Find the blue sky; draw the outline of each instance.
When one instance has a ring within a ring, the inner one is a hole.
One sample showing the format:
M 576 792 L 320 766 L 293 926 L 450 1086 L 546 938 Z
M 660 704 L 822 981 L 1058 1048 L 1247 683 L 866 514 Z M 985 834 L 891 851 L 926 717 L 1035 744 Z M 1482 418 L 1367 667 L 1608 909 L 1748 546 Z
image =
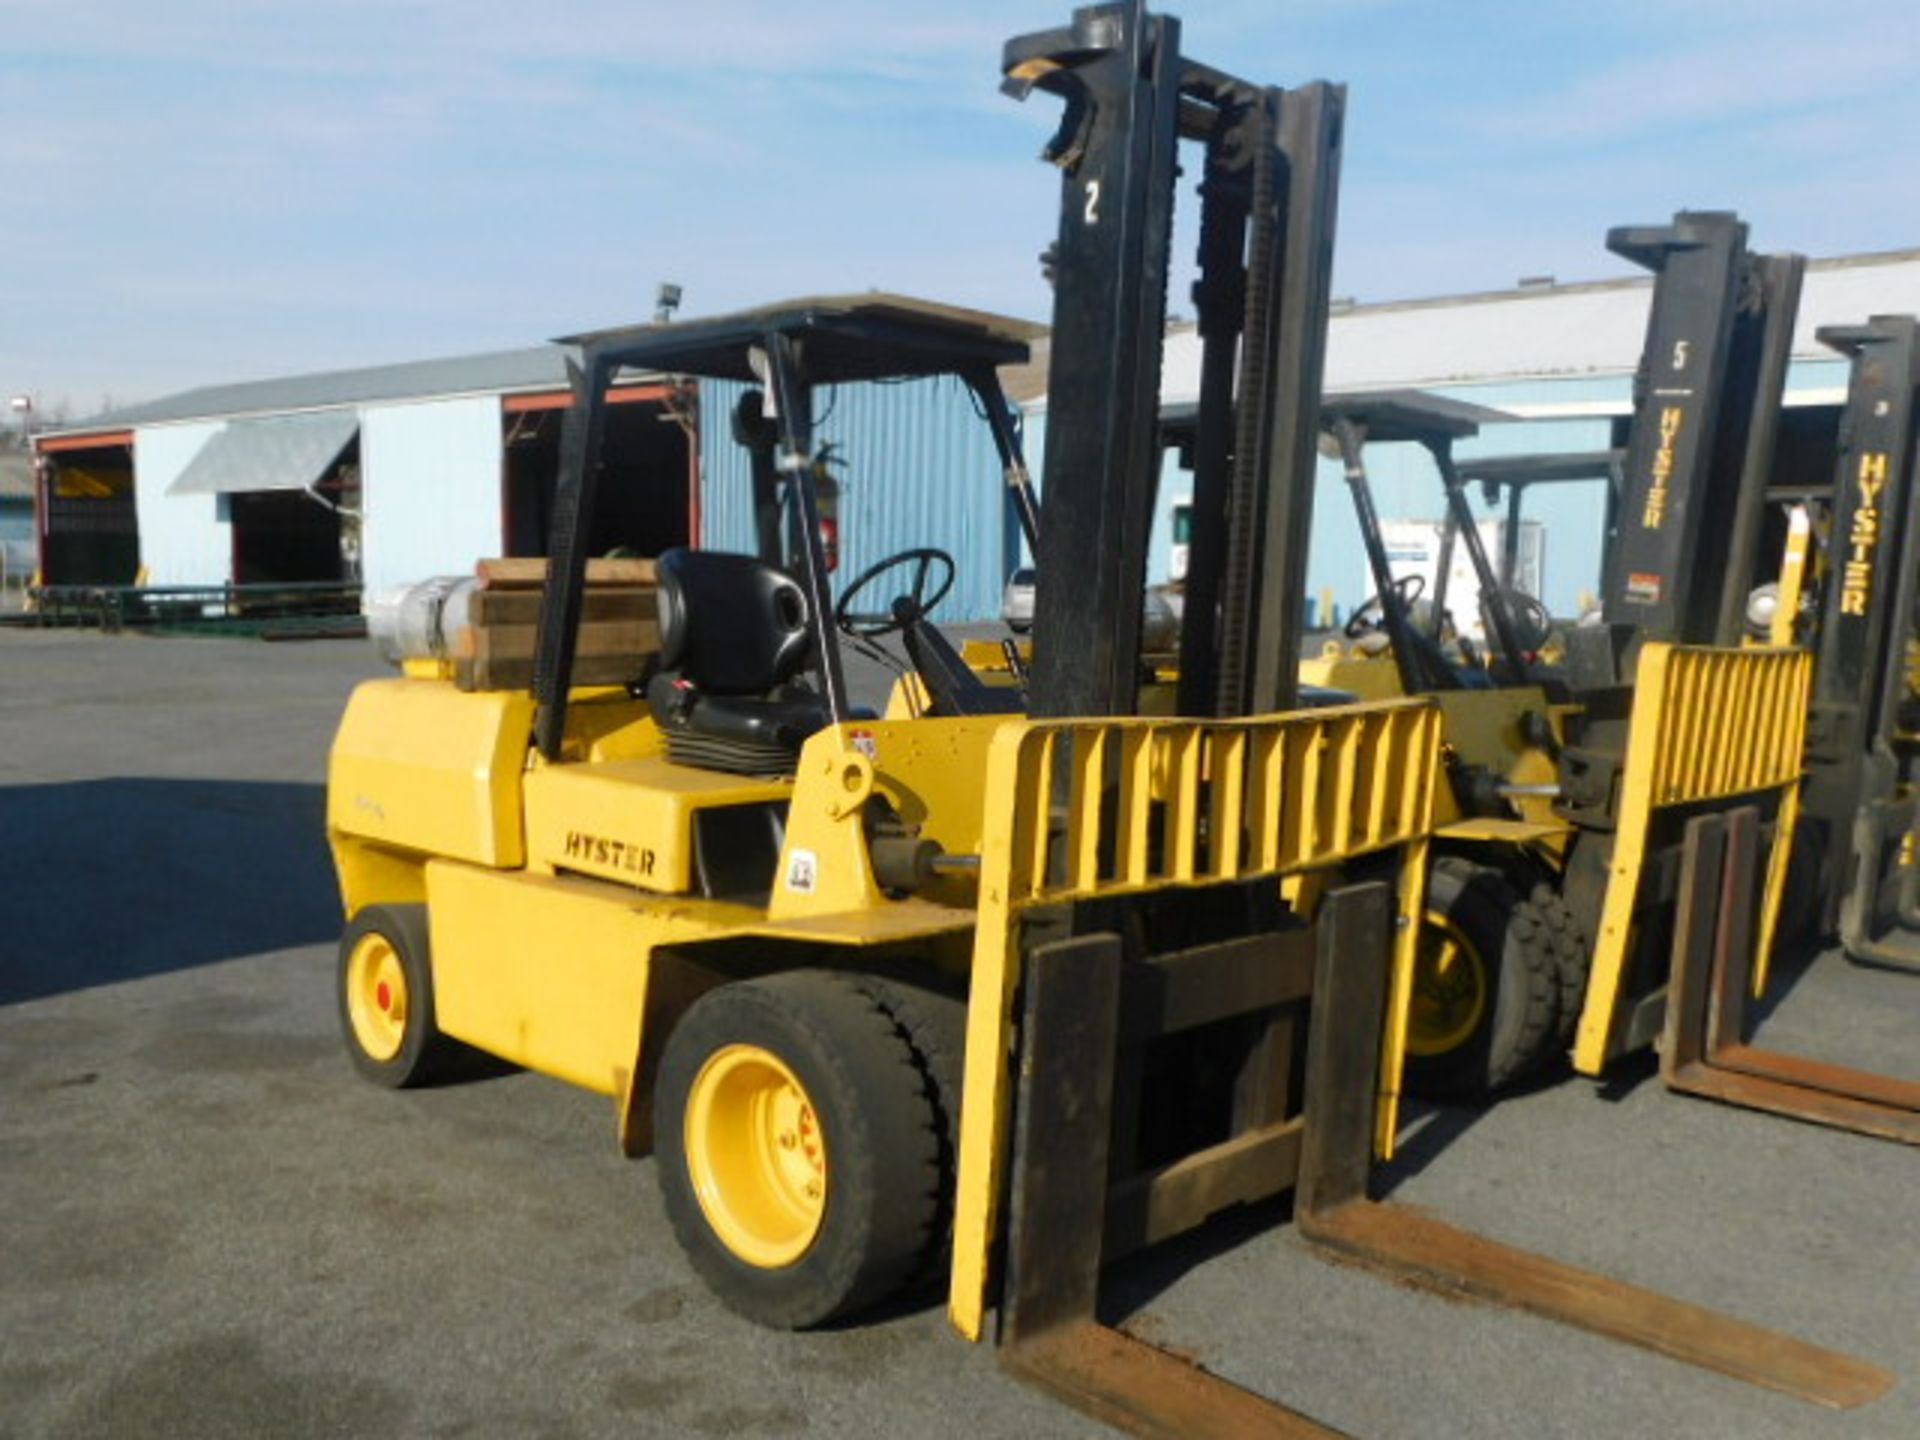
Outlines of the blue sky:
M 1064 23 L 1069 7 L 1046 0 L 926 4 L 879 0 L 512 5 L 495 0 L 227 0 L 0 0 L 0 180 L 10 199 L 0 231 L 0 396 L 28 392 L 78 413 L 205 383 L 527 344 L 557 334 L 645 317 L 659 280 L 682 283 L 689 314 L 811 291 L 888 287 L 1044 319 L 1049 300 L 1035 260 L 1054 228 L 1057 181 L 1034 157 L 1058 113 L 1043 96 L 1021 106 L 997 94 L 999 45 L 1009 34 Z M 1253 80 L 1285 84 L 1326 77 L 1350 86 L 1336 292 L 1373 300 L 1505 286 L 1524 273 L 1586 279 L 1623 271 L 1601 244 L 1609 224 L 1662 219 L 1679 207 L 1740 209 L 1759 247 L 1823 255 L 1920 245 L 1920 192 L 1909 172 L 1920 125 L 1920 40 L 1910 0 L 1618 0 L 1582 5 L 1493 0 L 1189 0 L 1182 13 L 1187 53 Z

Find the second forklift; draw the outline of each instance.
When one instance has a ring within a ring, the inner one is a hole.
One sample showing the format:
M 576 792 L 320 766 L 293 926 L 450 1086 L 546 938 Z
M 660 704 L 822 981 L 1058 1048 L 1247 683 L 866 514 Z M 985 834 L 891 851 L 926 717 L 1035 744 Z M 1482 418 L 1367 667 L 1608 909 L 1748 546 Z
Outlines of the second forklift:
M 1858 963 L 1907 972 L 1920 971 L 1920 874 L 1914 866 L 1920 813 L 1914 778 L 1920 751 L 1915 699 L 1916 608 L 1920 592 L 1920 320 L 1889 314 L 1859 325 L 1824 327 L 1818 338 L 1850 359 L 1850 379 L 1830 493 L 1824 498 L 1826 545 L 1811 607 L 1812 689 L 1803 733 L 1806 780 L 1786 801 L 1781 824 L 1793 830 L 1798 942 L 1807 949 L 1836 931 L 1845 954 Z M 1750 1002 L 1768 992 L 1774 958 L 1766 902 L 1753 894 L 1741 854 L 1756 849 L 1757 816 L 1691 819 L 1680 891 L 1697 933 L 1679 937 L 1679 997 L 1661 1063 L 1670 1084 L 1710 1097 L 1908 1144 L 1920 1144 L 1920 1083 L 1758 1045 Z M 1782 643 L 1795 637 L 1810 530 L 1802 520 L 1782 569 L 1773 633 Z M 1767 877 L 1784 890 L 1789 876 Z
M 1620 227 L 1608 245 L 1656 272 L 1628 449 L 1572 458 L 1550 471 L 1529 460 L 1524 478 L 1606 478 L 1611 526 L 1599 613 L 1567 629 L 1564 663 L 1549 664 L 1541 653 L 1553 624 L 1542 603 L 1511 585 L 1512 540 L 1498 568 L 1484 543 L 1453 446 L 1499 415 L 1458 401 L 1409 393 L 1328 397 L 1325 424 L 1338 448 L 1377 594 L 1348 623 L 1361 645 L 1306 662 L 1307 679 L 1368 695 L 1429 694 L 1445 715 L 1446 789 L 1439 804 L 1433 871 L 1407 1041 L 1410 1083 L 1429 1094 L 1473 1098 L 1530 1073 L 1574 1043 L 1576 1066 L 1588 1074 L 1655 1039 L 1663 1019 L 1680 833 L 1662 834 L 1625 866 L 1613 857 L 1618 841 L 1650 824 L 1623 821 L 1644 799 L 1645 782 L 1627 764 L 1635 690 L 1636 664 L 1649 644 L 1735 646 L 1742 639 L 1803 261 L 1748 252 L 1745 225 L 1726 212 L 1681 212 L 1668 227 Z M 1417 616 L 1415 587 L 1394 574 L 1367 476 L 1367 446 L 1398 441 L 1423 446 L 1439 475 L 1447 536 L 1464 546 L 1477 587 L 1487 645 L 1483 653 L 1450 635 L 1443 592 Z M 1791 660 L 1744 662 L 1791 689 Z M 1727 731 L 1711 742 L 1737 750 L 1747 739 Z M 1666 739 L 1668 746 L 1709 743 L 1706 734 Z

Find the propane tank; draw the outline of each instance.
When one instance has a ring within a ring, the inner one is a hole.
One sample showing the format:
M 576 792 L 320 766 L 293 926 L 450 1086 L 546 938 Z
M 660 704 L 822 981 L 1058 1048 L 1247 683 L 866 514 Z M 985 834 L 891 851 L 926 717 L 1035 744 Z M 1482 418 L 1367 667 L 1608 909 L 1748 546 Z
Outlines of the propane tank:
M 368 635 L 385 660 L 397 666 L 409 660 L 440 660 L 452 658 L 455 632 L 468 623 L 469 597 L 479 584 L 472 576 L 440 576 L 371 593 L 364 604 Z

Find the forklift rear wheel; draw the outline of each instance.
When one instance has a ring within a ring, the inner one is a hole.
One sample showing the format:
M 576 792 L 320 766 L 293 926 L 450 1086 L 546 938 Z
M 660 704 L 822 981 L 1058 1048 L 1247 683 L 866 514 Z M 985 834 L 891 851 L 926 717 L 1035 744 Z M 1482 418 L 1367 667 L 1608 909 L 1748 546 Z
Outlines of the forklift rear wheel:
M 1499 870 L 1452 856 L 1436 861 L 1429 877 L 1427 907 L 1416 963 L 1407 1046 L 1407 1088 L 1417 1095 L 1444 1100 L 1478 1100 L 1534 1069 L 1543 1060 L 1557 1031 L 1559 978 L 1558 959 L 1549 935 Z
M 758 1323 L 783 1329 L 816 1325 L 882 1301 L 908 1281 L 937 1233 L 942 1207 L 940 1116 L 909 1034 L 856 978 L 817 969 L 722 985 L 692 1006 L 665 1042 L 655 1094 L 656 1163 L 663 1199 L 677 1239 L 701 1277 L 726 1305 Z
M 437 1031 L 432 987 L 425 905 L 368 905 L 356 914 L 339 944 L 338 995 L 340 1016 L 349 1052 L 357 1069 L 368 1078 L 393 1089 L 421 1085 L 443 1076 L 465 1048 Z

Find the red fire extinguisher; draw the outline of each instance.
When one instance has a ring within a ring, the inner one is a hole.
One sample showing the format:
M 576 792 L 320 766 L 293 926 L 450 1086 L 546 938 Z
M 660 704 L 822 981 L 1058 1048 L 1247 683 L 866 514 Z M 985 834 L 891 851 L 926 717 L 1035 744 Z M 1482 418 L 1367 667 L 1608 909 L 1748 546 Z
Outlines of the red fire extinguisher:
M 821 446 L 812 463 L 819 523 L 819 534 L 827 571 L 831 573 L 837 570 L 839 563 L 839 534 L 838 509 L 841 484 L 828 467 L 847 463 L 833 453 L 834 447 L 830 442 Z

